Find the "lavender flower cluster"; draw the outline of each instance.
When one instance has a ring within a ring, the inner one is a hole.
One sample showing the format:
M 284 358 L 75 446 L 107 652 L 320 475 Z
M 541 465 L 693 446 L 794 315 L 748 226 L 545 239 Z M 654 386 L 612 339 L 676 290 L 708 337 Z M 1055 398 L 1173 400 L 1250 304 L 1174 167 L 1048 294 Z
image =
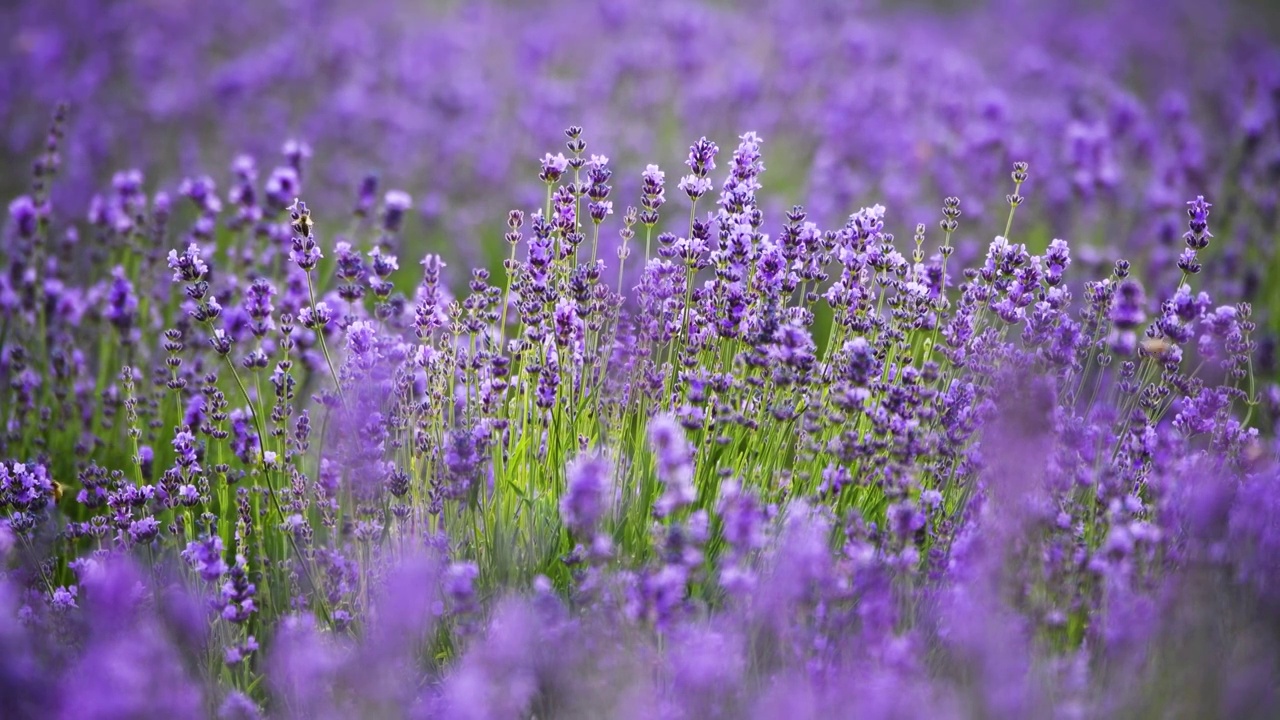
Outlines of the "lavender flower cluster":
M 571 125 L 548 153 L 494 144 L 483 115 L 502 102 L 505 77 L 478 67 L 412 113 L 413 74 L 389 92 L 364 64 L 313 55 L 321 37 L 394 49 L 419 37 L 407 29 L 376 43 L 377 12 L 339 34 L 352 9 L 337 1 L 270 47 L 294 63 L 332 62 L 352 73 L 337 108 L 385 108 L 380 152 L 403 153 L 401 132 L 447 131 L 451 151 L 413 194 L 361 173 L 354 199 L 338 199 L 316 168 L 351 151 L 319 125 L 278 154 L 236 154 L 227 173 L 154 182 L 141 170 L 119 171 L 77 211 L 76 179 L 134 118 L 104 114 L 96 124 L 59 105 L 0 234 L 0 708 L 13 717 L 817 718 L 822 717 L 1274 717 L 1280 710 L 1280 392 L 1267 345 L 1280 304 L 1267 287 L 1280 121 L 1273 48 L 1244 45 L 1231 82 L 1198 79 L 1247 107 L 1246 120 L 1197 116 L 1175 98 L 1158 114 L 1098 73 L 1125 65 L 1160 72 L 1141 34 L 1103 58 L 1060 51 L 1067 78 L 1044 86 L 1036 66 L 1002 90 L 984 72 L 982 49 L 947 59 L 913 60 L 840 4 L 805 4 L 758 63 L 699 41 L 713 19 L 743 28 L 749 20 L 718 6 L 614 3 L 571 24 L 556 10 L 474 6 L 442 28 L 444 67 L 467 67 L 466 40 L 519 25 L 514 54 L 529 61 L 538 117 L 519 120 L 527 140 L 553 118 L 575 113 L 625 137 L 637 124 L 608 114 L 614 100 L 652 111 L 678 67 L 692 87 L 672 93 L 677 124 L 730 124 L 763 87 L 783 93 L 769 103 L 826 118 L 806 137 L 772 114 L 726 147 L 701 136 L 679 166 L 629 159 L 669 144 L 657 136 L 613 142 Z M 546 92 L 560 62 L 596 47 L 585 73 L 610 90 L 586 110 Z M 61 58 L 68 29 L 40 24 L 62 11 L 46 2 L 19 8 L 28 62 Z M 116 76 L 177 119 L 206 110 L 154 68 Z M 241 112 L 237 93 L 277 81 L 271 54 L 220 67 L 228 112 Z M 862 89 L 801 72 L 830 52 L 867 68 Z M 643 22 L 665 30 L 652 38 L 653 68 L 608 39 Z M 192 58 L 231 21 L 220 14 L 190 32 Z M 460 269 L 462 244 L 499 248 L 502 258 Z M 853 126 L 869 103 L 904 121 L 896 127 Z M 168 6 L 122 4 L 107 14 L 106 27 Z M 1026 82 L 1073 107 L 1007 99 Z M 781 203 L 797 174 L 811 176 L 808 206 Z M 471 217 L 516 198 L 500 229 Z M 752 73 L 776 54 L 794 85 Z M 1039 148 L 1062 132 L 1071 140 L 1066 157 Z M 924 42 L 949 24 L 910 29 Z M 1081 238 L 1114 231 L 1102 248 Z M 247 117 L 224 125 L 257 132 Z
M 371 166 L 419 198 L 412 218 L 439 241 L 490 231 L 508 204 L 535 205 L 541 190 L 520 160 L 544 152 L 571 119 L 589 123 L 598 141 L 627 166 L 676 162 L 676 140 L 755 129 L 786 152 L 770 214 L 785 213 L 785 202 L 804 202 L 815 220 L 830 226 L 873 197 L 910 219 L 927 217 L 940 194 L 966 198 L 965 245 L 986 244 L 1005 216 L 1000 197 L 987 192 L 992 179 L 1017 160 L 1036 167 L 1038 211 L 1026 237 L 1069 236 L 1081 245 L 1079 260 L 1105 264 L 1125 256 L 1146 272 L 1163 272 L 1180 249 L 1174 209 L 1195 193 L 1231 201 L 1230 221 L 1219 226 L 1221 261 L 1206 266 L 1226 295 L 1261 304 L 1280 302 L 1261 281 L 1278 261 L 1268 244 L 1247 240 L 1275 234 L 1277 144 L 1273 114 L 1280 81 L 1274 17 L 1263 3 L 1125 0 L 1086 5 L 1070 0 L 985 0 L 940 11 L 926 3 L 766 0 L 746 9 L 723 3 L 678 0 L 422 3 L 266 0 L 229 14 L 216 5 L 130 0 L 111 4 L 80 2 L 14 2 L 1 9 L 0 82 L 9 127 L 4 158 L 22 167 L 42 138 L 49 106 L 66 99 L 93 121 L 75 123 L 66 145 L 77 160 L 62 183 L 69 205 L 86 204 L 98 180 L 119 167 L 139 167 L 168 184 L 217 166 L 235 152 L 273 153 L 286 132 L 324 149 L 309 181 L 311 198 L 335 208 Z M 463 242 L 445 254 L 461 265 L 483 264 L 475 245 Z M 294 178 L 286 173 L 267 184 L 291 202 Z M 621 192 L 637 196 L 639 176 L 619 178 Z M 371 182 L 356 204 L 367 209 L 375 194 Z M 990 42 L 992 27 L 1007 41 Z

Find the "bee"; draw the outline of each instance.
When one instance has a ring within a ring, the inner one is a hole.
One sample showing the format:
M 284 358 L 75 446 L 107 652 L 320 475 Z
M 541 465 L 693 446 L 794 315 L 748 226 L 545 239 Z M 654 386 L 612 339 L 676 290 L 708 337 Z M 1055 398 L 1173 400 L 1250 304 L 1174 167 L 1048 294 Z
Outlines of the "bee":
M 313 223 L 308 209 L 305 203 L 295 197 L 294 203 L 288 208 L 291 212 L 291 223 L 295 232 L 304 237 L 311 237 Z
M 1140 342 L 1141 349 L 1144 353 L 1157 358 L 1161 358 L 1173 345 L 1164 338 L 1146 338 Z
M 51 490 L 50 492 L 55 504 L 60 503 L 64 494 L 64 486 L 59 482 L 55 480 L 51 480 Z

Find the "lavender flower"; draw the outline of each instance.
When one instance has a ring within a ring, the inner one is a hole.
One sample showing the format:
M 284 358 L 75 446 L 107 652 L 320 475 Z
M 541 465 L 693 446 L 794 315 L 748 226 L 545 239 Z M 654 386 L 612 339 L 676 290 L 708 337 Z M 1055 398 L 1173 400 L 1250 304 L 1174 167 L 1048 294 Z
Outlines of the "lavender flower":
M 1184 236 L 1185 242 L 1190 250 L 1202 250 L 1206 248 L 1213 235 L 1207 231 L 1209 210 L 1213 205 L 1205 201 L 1204 196 L 1198 196 L 1195 200 L 1188 202 L 1189 230 Z
M 315 268 L 323 255 L 315 241 L 312 230 L 313 224 L 309 211 L 305 203 L 295 199 L 294 203 L 289 208 L 292 227 L 295 234 L 291 242 L 290 259 L 304 271 L 309 272 Z
M 61 612 L 66 612 L 79 607 L 76 601 L 78 591 L 78 587 L 74 585 L 60 587 L 54 590 L 50 602 L 51 607 L 56 611 Z
M 466 612 L 473 607 L 476 599 L 474 583 L 478 575 L 478 569 L 474 563 L 463 562 L 450 565 L 445 572 L 443 589 L 446 597 L 450 600 L 456 612 Z
M 143 545 L 148 544 L 157 538 L 160 532 L 160 526 L 157 520 L 152 517 L 146 517 L 133 521 L 129 524 L 128 533 L 130 540 L 137 545 Z
M 412 201 L 409 195 L 403 191 L 391 190 L 385 194 L 383 204 L 384 208 L 383 223 L 383 229 L 389 233 L 396 233 L 400 231 L 405 213 L 412 207 Z
M 347 347 L 351 361 L 356 365 L 366 369 L 371 367 L 379 361 L 381 354 L 377 340 L 377 330 L 372 323 L 365 321 L 356 321 L 347 328 Z
M 312 306 L 304 306 L 299 311 L 298 320 L 305 328 L 313 330 L 324 330 L 332 322 L 333 317 L 332 311 L 326 302 L 321 301 Z
M 278 25 L 271 2 L 229 23 L 195 6 L 178 15 L 135 2 L 107 19 L 140 31 L 130 42 L 167 63 L 116 63 L 52 2 L 24 7 L 10 70 L 11 154 L 32 147 L 0 248 L 0 390 L 0 693 L 20 716 L 303 715 L 337 717 L 1107 716 L 1177 706 L 1202 716 L 1275 716 L 1276 472 L 1275 304 L 1265 281 L 1277 215 L 1274 53 L 1265 38 L 1242 39 L 1211 7 L 1197 15 L 1234 49 L 1229 55 L 1136 2 L 1093 11 L 971 9 L 944 20 L 921 12 L 905 36 L 875 12 L 775 2 L 755 10 L 780 23 L 697 2 L 646 13 L 620 5 L 437 13 L 428 29 L 373 7 L 305 14 L 265 50 L 227 28 Z M 326 161 L 315 176 L 310 147 L 291 141 L 274 171 L 237 156 L 221 197 L 213 177 L 191 174 L 178 209 L 133 170 L 110 175 L 104 138 L 141 136 L 172 146 L 163 118 L 183 117 L 191 165 L 229 146 L 259 146 L 281 122 L 300 121 Z M 617 158 L 661 157 L 670 130 L 737 124 L 749 114 L 759 131 L 739 134 L 729 163 L 706 137 L 691 146 L 680 188 L 694 207 L 664 220 L 666 176 L 657 166 L 623 173 Z M 86 82 L 57 85 L 90 112 L 29 126 L 52 61 L 60 77 L 99 77 L 154 111 L 143 119 Z M 599 150 L 576 125 L 535 170 L 511 159 L 536 157 L 521 139 L 559 131 L 565 113 L 608 119 Z M 1181 244 L 1177 204 L 1186 188 L 1226 188 L 1215 214 L 1232 239 L 1208 257 L 1210 204 L 1197 197 Z M 410 195 L 346 173 L 355 159 L 395 159 L 394 175 L 411 181 L 423 226 L 409 228 Z M 440 256 L 424 257 L 420 282 L 398 276 L 400 261 L 435 238 L 478 238 L 448 248 L 468 269 L 451 279 Z M 989 24 L 995 13 L 1023 39 L 1013 63 L 954 29 Z M 314 223 L 350 206 L 331 191 L 360 178 L 354 211 L 324 259 Z M 944 199 L 939 239 L 919 223 L 908 246 L 894 240 L 894 217 L 925 217 L 939 187 L 967 200 Z M 1012 156 L 1046 169 L 1027 198 L 1028 163 L 1014 163 L 1012 194 L 994 219 L 985 198 Z M 786 208 L 764 174 L 764 136 L 793 151 L 768 165 L 809 203 Z M 1176 89 L 1161 105 L 1125 86 L 1134 75 Z M 425 164 L 406 151 L 425 137 L 447 138 Z M 340 83 L 280 83 L 321 65 Z M 500 268 L 485 244 L 505 212 Z M 639 225 L 645 227 L 644 265 L 626 260 Z M 283 92 L 287 116 L 251 100 Z M 1005 221 L 1001 237 L 976 245 L 972 234 Z
M 137 319 L 139 304 L 134 285 L 129 281 L 122 266 L 116 266 L 112 271 L 112 279 L 107 300 L 107 306 L 103 316 L 117 328 L 125 342 L 132 342 L 131 331 Z
M 273 169 L 264 185 L 264 194 L 270 206 L 276 208 L 284 209 L 288 207 L 291 198 L 296 198 L 302 189 L 299 173 L 294 167 L 278 167 Z
M 1146 320 L 1145 297 L 1141 284 L 1134 280 L 1129 279 L 1120 283 L 1116 293 L 1116 299 L 1111 312 L 1111 320 L 1118 330 L 1132 330 L 1138 327 Z
M 665 173 L 661 171 L 657 165 L 649 164 L 642 175 L 642 210 L 638 216 L 639 221 L 647 227 L 652 227 L 658 221 L 658 211 L 665 202 Z
M 238 555 L 234 564 L 227 573 L 227 578 L 222 585 L 220 597 L 221 617 L 231 623 L 244 624 L 257 609 L 254 600 L 256 593 L 256 585 L 248 581 L 245 558 Z
M 668 415 L 659 415 L 650 421 L 648 433 L 650 444 L 656 457 L 658 478 L 665 484 L 664 493 L 655 506 L 655 510 L 659 516 L 666 516 L 695 501 L 695 491 L 693 486 L 694 460 L 693 449 L 686 439 L 683 428 L 676 419 Z
M 173 270 L 173 282 L 179 282 L 195 283 L 202 281 L 208 273 L 208 267 L 203 260 L 199 246 L 195 243 L 190 243 L 187 248 L 180 256 L 176 250 L 170 250 L 168 256 L 168 267 Z
M 203 540 L 191 541 L 182 553 L 182 557 L 196 574 L 200 576 L 207 583 L 217 583 L 227 571 L 228 567 L 223 559 L 223 545 L 220 537 L 215 534 Z
M 217 715 L 218 720 L 259 720 L 263 715 L 257 704 L 247 696 L 237 691 L 233 691 L 227 695 L 219 707 Z
M 566 469 L 567 484 L 566 491 L 560 502 L 560 514 L 566 526 L 576 533 L 587 534 L 592 532 L 604 515 L 609 497 L 608 490 L 613 472 L 612 464 L 603 455 L 589 454 L 576 457 Z
M 568 160 L 561 154 L 552 155 L 548 153 L 542 159 L 542 169 L 538 177 L 546 183 L 551 184 L 557 183 L 568 167 Z
M 35 235 L 39 218 L 39 209 L 30 196 L 23 195 L 16 198 L 9 203 L 8 210 L 10 219 L 20 238 L 29 239 Z
M 707 176 L 715 167 L 715 157 L 718 152 L 718 147 L 704 137 L 690 147 L 689 156 L 685 163 L 692 169 L 692 174 L 684 176 L 679 183 L 679 188 L 685 192 L 692 200 L 696 200 L 711 190 L 712 184 Z
M 0 462 L 0 509 L 9 508 L 30 512 L 41 510 L 48 506 L 53 498 L 54 490 L 53 482 L 45 465 L 36 463 Z
M 176 463 L 189 473 L 200 472 L 195 437 L 189 430 L 184 428 L 175 434 L 172 444 L 177 457 Z

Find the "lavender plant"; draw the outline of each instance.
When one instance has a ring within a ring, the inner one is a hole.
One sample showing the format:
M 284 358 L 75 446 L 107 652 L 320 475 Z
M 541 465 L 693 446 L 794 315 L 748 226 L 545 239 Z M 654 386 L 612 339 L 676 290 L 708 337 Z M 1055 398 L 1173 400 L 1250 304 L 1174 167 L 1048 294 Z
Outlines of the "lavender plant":
M 1280 134 L 1280 65 L 1267 7 L 1183 2 L 980 2 L 958 7 L 843 2 L 379 3 L 255 3 L 242 7 L 125 1 L 0 6 L 0 103 L 6 118 L 1 172 L 0 291 L 0 715 L 18 717 L 770 718 L 775 717 L 1275 717 L 1280 711 L 1280 499 L 1276 195 Z
M 0 87 L 6 88 L 6 161 L 25 167 L 45 131 L 49 106 L 68 98 L 85 114 L 65 140 L 76 158 L 59 187 L 67 207 L 85 207 L 101 178 L 118 167 L 139 167 L 169 188 L 247 148 L 261 158 L 276 151 L 283 133 L 306 138 L 323 151 L 309 172 L 307 197 L 320 208 L 345 207 L 352 184 L 366 182 L 357 204 L 368 209 L 380 184 L 405 188 L 419 200 L 408 222 L 456 267 L 498 267 L 487 243 L 453 243 L 459 237 L 490 237 L 510 204 L 534 208 L 544 190 L 520 160 L 545 152 L 570 118 L 582 119 L 625 167 L 675 166 L 680 140 L 755 128 L 780 149 L 773 158 L 774 217 L 800 201 L 823 227 L 840 225 L 851 211 L 877 198 L 910 222 L 930 218 L 939 196 L 963 196 L 967 221 L 958 228 L 957 247 L 982 249 L 1002 229 L 1006 211 L 990 183 L 1016 160 L 1036 168 L 1038 212 L 1024 218 L 1020 239 L 1039 254 L 1055 236 L 1068 238 L 1094 274 L 1121 257 L 1131 260 L 1147 284 L 1175 282 L 1181 231 L 1175 210 L 1198 193 L 1219 201 L 1220 225 L 1204 281 L 1224 297 L 1254 302 L 1268 342 L 1280 327 L 1268 282 L 1277 261 L 1270 244 L 1250 240 L 1274 236 L 1277 140 L 1275 16 L 1264 3 L 1111 2 L 1083 7 L 1077 2 L 888 3 L 775 0 L 744 9 L 722 3 L 667 0 L 535 3 L 364 3 L 330 0 L 302 8 L 291 2 L 259 2 L 241 12 L 131 0 L 103 8 L 92 2 L 15 2 L 0 10 L 0 25 L 13 30 L 0 51 Z M 617 180 L 629 203 L 639 196 L 640 177 L 629 171 Z M 288 204 L 298 192 L 287 172 L 270 183 Z M 24 191 L 22 173 L 11 173 L 2 190 L 13 196 Z M 989 29 L 998 25 L 1009 41 L 989 42 Z M 385 171 L 381 181 L 363 179 L 370 166 Z
M 890 210 L 874 204 L 825 229 L 801 207 L 765 215 L 763 138 L 748 131 L 727 158 L 705 137 L 693 144 L 671 196 L 659 165 L 639 173 L 638 205 L 623 207 L 610 158 L 590 152 L 582 128 L 565 130 L 565 150 L 541 158 L 542 202 L 507 214 L 502 271 L 454 274 L 438 253 L 402 270 L 409 195 L 361 183 L 351 217 L 314 215 L 302 196 L 311 151 L 295 143 L 263 181 L 252 157 L 237 157 L 225 195 L 207 175 L 149 195 L 140 172 L 119 173 L 83 222 L 55 213 L 48 185 L 58 167 L 66 112 L 57 111 L 32 191 L 11 203 L 4 248 L 3 455 L 4 689 L 27 715 L 626 717 L 763 717 L 855 707 L 869 715 L 1054 716 L 1180 711 L 1262 717 L 1276 708 L 1276 467 L 1249 303 L 1218 304 L 1199 281 L 1214 240 L 1206 198 L 1189 201 L 1183 247 L 1162 283 L 1144 281 L 1121 259 L 1101 277 L 1072 272 L 1074 246 L 1059 238 L 1029 250 L 1017 208 L 1036 204 L 1034 168 L 1013 163 L 1003 230 L 968 267 L 956 255 L 965 202 L 952 196 L 904 242 L 887 230 Z M 1187 652 L 1198 656 L 1196 684 L 1185 683 Z

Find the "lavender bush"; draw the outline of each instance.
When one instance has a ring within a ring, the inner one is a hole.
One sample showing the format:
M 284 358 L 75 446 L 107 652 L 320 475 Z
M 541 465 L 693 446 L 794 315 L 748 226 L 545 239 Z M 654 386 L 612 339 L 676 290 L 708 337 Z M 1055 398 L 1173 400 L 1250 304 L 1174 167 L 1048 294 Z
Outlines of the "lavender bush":
M 1030 35 L 1018 73 L 990 71 L 991 51 L 957 38 L 952 59 L 918 60 L 875 32 L 877 21 L 922 43 L 1008 9 L 863 18 L 818 2 L 797 11 L 788 34 L 718 53 L 696 40 L 714 22 L 754 29 L 761 19 L 728 8 L 613 5 L 601 11 L 470 6 L 450 17 L 460 45 L 518 29 L 519 74 L 500 50 L 466 76 L 443 74 L 470 55 L 444 47 L 441 68 L 382 86 L 383 66 L 316 49 L 315 37 L 375 44 L 390 55 L 419 41 L 415 30 L 387 27 L 388 43 L 341 24 L 357 9 L 336 3 L 301 15 L 292 35 L 252 32 L 183 84 L 145 63 L 112 76 L 164 112 L 155 137 L 212 153 L 288 113 L 343 100 L 304 123 L 270 170 L 251 154 L 233 155 L 228 172 L 152 183 L 140 169 L 115 172 L 108 189 L 86 190 L 125 130 L 146 125 L 116 101 L 92 118 L 105 41 L 71 63 L 72 30 L 49 3 L 17 8 L 27 44 L 5 72 L 43 61 L 87 73 L 44 125 L 43 144 L 3 227 L 0 351 L 0 703 L 16 717 L 1063 717 L 1271 717 L 1280 710 L 1280 480 L 1273 426 L 1280 400 L 1266 343 L 1280 298 L 1273 297 L 1274 157 L 1280 138 L 1275 49 L 1261 38 L 1177 78 L 1186 48 L 1147 51 L 1179 32 L 1159 24 L 1098 57 Z M 560 104 L 544 93 L 506 126 L 494 109 L 559 77 L 559 62 L 610 91 Z M 346 84 L 251 101 L 249 89 L 318 64 L 351 73 Z M 678 145 L 668 134 L 759 119 L 723 152 L 709 134 L 690 145 L 683 164 L 647 162 Z M 419 167 L 434 168 L 410 193 L 348 168 L 349 155 L 380 156 L 409 182 Z M 1154 106 L 1105 77 L 1119 66 L 1182 89 Z M 379 112 L 406 122 L 354 146 L 331 133 Z M 187 63 L 205 59 L 231 19 L 220 15 L 191 31 Z M 852 54 L 867 82 L 810 72 L 822 53 Z M 137 159 L 162 176 L 187 162 L 156 145 Z M 552 146 L 545 125 L 578 117 L 601 122 L 602 138 L 573 125 Z M 442 130 L 449 155 L 407 151 L 408 138 Z M 167 8 L 124 3 L 108 13 L 106 27 Z M 450 76 L 454 92 L 419 105 L 413 92 Z M 902 122 L 856 127 L 864 103 Z M 1185 93 L 1232 102 L 1191 112 Z M 633 31 L 645 41 L 625 48 L 608 39 Z M 799 128 L 780 108 L 822 119 Z M 1013 21 L 1042 28 L 1044 7 Z M 1045 63 L 1068 69 L 1046 85 Z M 208 124 L 214 101 L 231 114 Z M 1079 17 L 1078 32 L 1107 20 Z
M 102 179 L 119 168 L 139 167 L 165 186 L 219 168 L 240 151 L 266 157 L 292 135 L 320 150 L 308 178 L 308 195 L 337 210 L 371 167 L 382 172 L 382 184 L 414 192 L 413 224 L 458 266 L 498 268 L 486 245 L 455 240 L 495 231 L 508 206 L 535 207 L 542 191 L 523 163 L 550 148 L 569 121 L 580 122 L 624 167 L 674 166 L 682 143 L 702 135 L 728 137 L 752 128 L 772 142 L 773 216 L 802 201 L 816 221 L 832 227 L 874 198 L 914 222 L 930 217 L 939 197 L 953 194 L 967 200 L 959 247 L 980 248 L 1002 229 L 1004 210 L 990 183 L 1017 160 L 1036 168 L 1038 212 L 1027 220 L 1022 238 L 1038 251 L 1054 236 L 1094 249 L 1077 259 L 1105 265 L 1124 256 L 1146 274 L 1172 269 L 1181 234 L 1173 210 L 1198 193 L 1223 200 L 1218 261 L 1206 268 L 1228 296 L 1269 306 L 1279 301 L 1259 285 L 1276 261 L 1269 244 L 1250 241 L 1276 232 L 1274 103 L 1280 65 L 1264 2 L 1216 5 L 1184 0 L 1091 3 L 1000 0 L 940 10 L 923 3 L 768 0 L 743 11 L 725 3 L 664 0 L 573 2 L 360 3 L 349 0 L 266 0 L 228 14 L 215 4 L 129 1 L 103 8 L 99 2 L 11 3 L 0 10 L 0 26 L 13 29 L 0 54 L 8 160 L 24 166 L 44 134 L 49 107 L 68 99 L 87 121 L 73 123 L 66 141 L 71 163 L 60 186 L 68 207 L 83 208 Z M 637 197 L 640 177 L 630 172 L 617 180 L 626 198 Z M 23 193 L 21 173 L 11 173 L 4 188 Z M 273 184 L 284 190 L 299 179 L 280 175 Z

